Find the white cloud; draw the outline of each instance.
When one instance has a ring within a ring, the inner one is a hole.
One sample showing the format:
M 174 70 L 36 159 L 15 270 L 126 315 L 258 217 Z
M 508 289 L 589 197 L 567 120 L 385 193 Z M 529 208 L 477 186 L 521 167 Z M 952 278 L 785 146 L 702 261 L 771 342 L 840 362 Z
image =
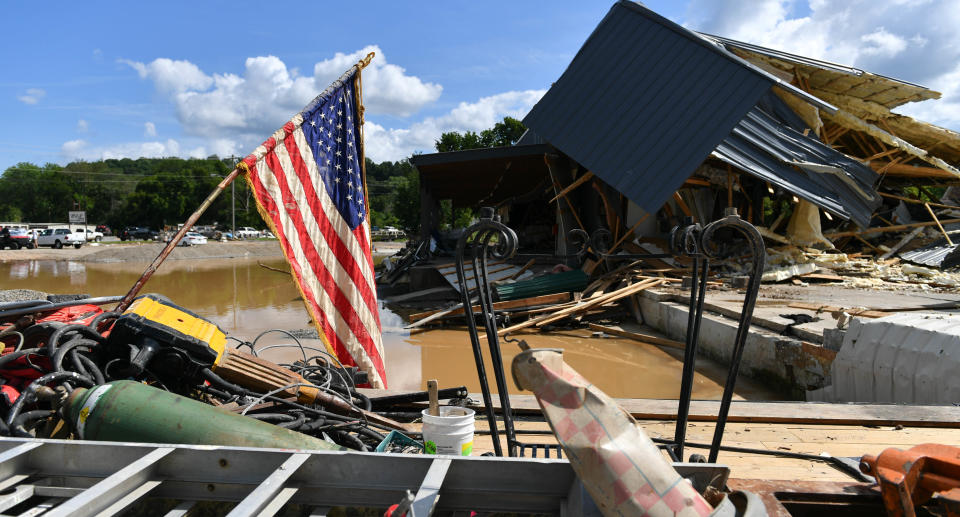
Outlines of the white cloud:
M 31 88 L 26 90 L 25 94 L 17 97 L 23 104 L 33 105 L 37 104 L 46 94 L 45 90 L 37 88 Z
M 144 136 L 153 138 L 157 136 L 157 131 L 154 123 L 149 121 L 144 123 Z
M 159 91 L 164 93 L 179 92 L 198 89 L 208 89 L 214 80 L 206 75 L 193 63 L 183 60 L 173 60 L 166 58 L 159 58 L 147 64 L 124 59 L 117 60 L 128 65 L 138 72 L 141 78 L 148 78 L 152 80 Z
M 364 127 L 364 133 L 367 156 L 376 161 L 397 161 L 408 157 L 415 152 L 433 152 L 434 143 L 443 132 L 456 131 L 480 131 L 491 127 L 506 116 L 522 118 L 543 95 L 546 90 L 528 90 L 526 91 L 513 91 L 482 98 L 473 103 L 462 102 L 450 112 L 438 117 L 429 117 L 406 128 L 388 129 L 368 119 Z
M 164 141 L 141 142 L 123 143 L 99 147 L 92 147 L 85 140 L 74 140 L 66 142 L 61 146 L 61 153 L 68 160 L 92 160 L 130 158 L 196 157 L 200 158 L 208 155 L 202 146 L 190 149 L 183 149 L 178 141 L 171 139 Z
M 79 155 L 87 145 L 87 142 L 81 139 L 66 141 L 61 147 L 61 151 L 65 156 L 70 157 L 75 157 Z
M 151 80 L 159 92 L 168 96 L 185 133 L 192 136 L 216 135 L 254 145 L 273 132 L 363 56 L 372 51 L 378 55 L 363 72 L 364 103 L 368 117 L 378 114 L 408 116 L 440 97 L 442 87 L 407 74 L 403 68 L 387 62 L 378 46 L 369 46 L 350 54 L 338 53 L 332 58 L 315 64 L 312 76 L 300 76 L 296 69 L 291 69 L 277 56 L 248 57 L 241 73 L 207 74 L 191 62 L 159 58 L 147 64 L 129 60 L 119 60 L 136 70 L 141 78 Z M 236 148 L 235 144 L 210 147 Z
M 378 46 L 372 45 L 350 54 L 337 53 L 333 58 L 317 63 L 314 67 L 314 79 L 317 85 L 328 84 L 335 80 L 347 69 L 369 53 L 374 52 L 375 56 L 368 66 L 362 71 L 362 79 L 364 103 L 368 113 L 375 114 L 379 113 L 403 117 L 411 115 L 424 106 L 437 100 L 442 92 L 442 86 L 434 83 L 426 83 L 414 76 L 406 75 L 406 70 L 398 65 L 388 63 L 382 50 Z
M 751 2 L 740 0 L 692 0 L 688 6 L 686 25 L 691 28 L 801 55 L 855 66 L 871 72 L 925 85 L 943 93 L 943 99 L 904 106 L 897 110 L 955 130 L 960 129 L 960 90 L 957 85 L 960 69 L 960 0 L 909 1 L 905 0 L 851 0 L 840 2 L 825 0 L 807 0 L 807 16 L 793 16 L 798 0 L 759 0 Z
M 76 127 L 76 131 L 79 133 L 87 133 L 89 130 L 89 125 L 87 121 L 83 119 L 78 119 Z

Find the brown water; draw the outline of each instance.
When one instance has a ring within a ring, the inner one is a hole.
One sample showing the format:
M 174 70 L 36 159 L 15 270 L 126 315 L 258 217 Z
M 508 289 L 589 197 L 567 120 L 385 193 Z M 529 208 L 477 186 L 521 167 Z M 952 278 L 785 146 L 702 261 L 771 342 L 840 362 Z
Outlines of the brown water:
M 153 277 L 143 291 L 163 294 L 176 303 L 215 322 L 230 335 L 251 341 L 266 329 L 308 329 L 311 324 L 290 276 L 259 266 L 256 259 L 168 260 Z M 532 347 L 564 348 L 566 361 L 611 396 L 637 398 L 674 398 L 678 397 L 681 367 L 679 351 L 644 345 L 625 339 L 592 337 L 588 330 L 522 335 Z M 402 329 L 405 320 L 385 307 L 380 312 L 388 373 L 388 384 L 391 389 L 425 389 L 426 379 L 437 379 L 442 387 L 466 385 L 471 392 L 478 392 L 479 388 L 468 334 L 462 330 L 433 330 L 412 335 Z M 141 263 L 92 263 L 40 260 L 0 263 L 0 289 L 32 289 L 57 294 L 88 293 L 94 296 L 123 295 L 147 266 Z M 700 358 L 693 398 L 719 399 L 726 371 L 718 364 Z M 748 379 L 738 379 L 737 398 L 760 399 L 777 399 L 777 394 Z M 283 348 L 264 351 L 264 357 L 285 361 L 302 356 L 299 349 Z M 509 364 L 518 349 L 512 343 L 502 343 L 511 393 L 519 393 L 509 376 Z M 293 342 L 289 338 L 275 333 L 266 335 L 257 342 L 257 347 Z M 283 259 L 259 260 L 262 264 L 286 270 Z M 304 339 L 303 346 L 323 348 L 319 340 Z M 485 350 L 488 371 L 493 381 L 489 357 Z

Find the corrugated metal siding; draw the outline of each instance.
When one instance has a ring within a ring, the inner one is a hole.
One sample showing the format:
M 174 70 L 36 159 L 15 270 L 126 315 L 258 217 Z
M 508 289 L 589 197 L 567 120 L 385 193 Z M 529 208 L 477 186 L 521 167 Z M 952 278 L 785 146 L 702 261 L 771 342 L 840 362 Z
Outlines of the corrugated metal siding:
M 771 79 L 732 59 L 695 34 L 633 2 L 621 1 L 615 5 L 589 38 L 561 77 L 522 121 L 544 139 L 610 184 L 647 211 L 657 211 L 662 205 L 773 84 Z
M 802 122 L 774 94 L 767 94 L 737 125 L 731 133 L 720 144 L 714 153 L 720 159 L 803 198 L 844 219 L 851 219 L 861 227 L 868 227 L 873 211 L 882 203 L 874 188 L 879 176 L 869 168 L 833 149 L 812 137 L 804 136 Z M 797 166 L 800 161 L 840 169 L 835 172 L 815 172 Z
M 808 392 L 808 400 L 835 402 L 859 402 L 929 404 L 953 404 L 960 401 L 960 376 L 956 375 L 960 368 L 960 314 L 929 314 L 908 312 L 868 321 L 853 320 L 844 338 L 844 342 L 831 367 L 832 384 L 820 390 Z
M 942 239 L 922 248 L 899 254 L 900 258 L 907 261 L 927 266 L 946 269 L 955 267 L 960 265 L 960 247 L 947 245 L 945 239 Z

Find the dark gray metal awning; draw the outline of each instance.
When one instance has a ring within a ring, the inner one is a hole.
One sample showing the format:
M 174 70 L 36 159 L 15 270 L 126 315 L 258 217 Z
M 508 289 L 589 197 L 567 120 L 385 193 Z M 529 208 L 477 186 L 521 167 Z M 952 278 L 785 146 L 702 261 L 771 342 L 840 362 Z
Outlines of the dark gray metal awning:
M 524 136 L 525 143 L 549 142 L 649 212 L 658 210 L 710 154 L 844 218 L 866 227 L 880 200 L 873 189 L 878 175 L 858 162 L 803 134 L 805 125 L 770 89 L 775 84 L 828 112 L 835 108 L 783 82 L 724 49 L 716 42 L 684 28 L 633 2 L 622 0 L 614 5 L 585 43 L 565 72 L 523 120 L 532 132 Z
M 620 1 L 614 5 L 584 44 L 563 74 L 523 120 L 524 124 L 565 154 L 575 160 L 649 212 L 657 211 L 708 156 L 757 102 L 779 80 L 762 72 L 713 43 L 634 2 Z

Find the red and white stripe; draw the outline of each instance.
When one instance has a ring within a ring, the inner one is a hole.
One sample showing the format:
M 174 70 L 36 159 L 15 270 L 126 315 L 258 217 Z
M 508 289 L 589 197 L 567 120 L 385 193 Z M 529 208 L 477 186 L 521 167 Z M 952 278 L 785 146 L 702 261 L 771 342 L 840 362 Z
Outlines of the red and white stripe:
M 249 169 L 248 177 L 258 203 L 274 229 L 302 292 L 304 301 L 329 351 L 345 364 L 354 365 L 367 372 L 373 388 L 386 388 L 384 357 L 369 236 L 369 224 L 367 218 L 352 232 L 327 193 L 309 145 L 301 128 L 302 117 L 298 114 L 244 160 Z

